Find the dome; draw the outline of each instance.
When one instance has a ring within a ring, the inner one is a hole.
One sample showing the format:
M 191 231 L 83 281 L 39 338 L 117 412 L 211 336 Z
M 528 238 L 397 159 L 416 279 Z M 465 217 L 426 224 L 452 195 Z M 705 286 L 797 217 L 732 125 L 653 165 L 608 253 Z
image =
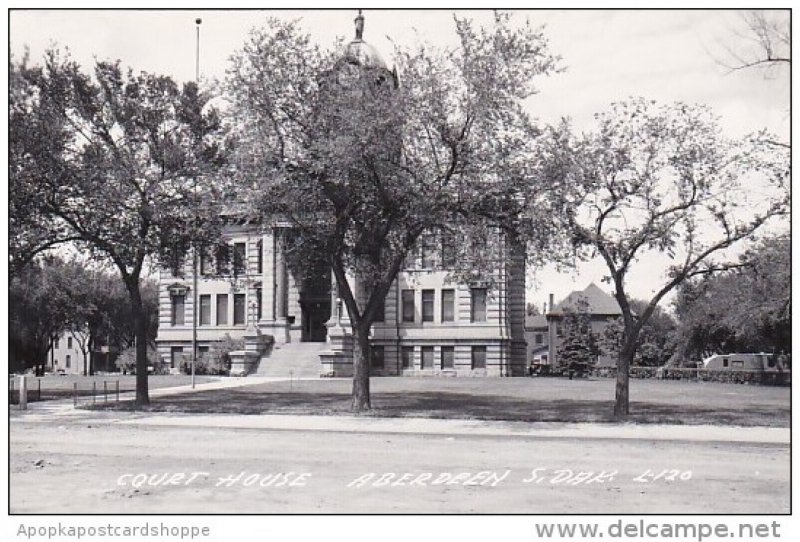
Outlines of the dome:
M 214 96 L 204 104 L 201 110 L 201 115 L 205 116 L 211 114 L 212 111 L 218 114 L 226 114 L 231 108 L 231 103 L 224 96 Z
M 388 67 L 376 49 L 371 45 L 360 39 L 355 39 L 346 46 L 344 53 L 345 60 L 365 67 L 376 68 L 382 68 L 388 71 Z
M 390 72 L 388 67 L 378 52 L 374 47 L 363 40 L 364 18 L 359 9 L 359 13 L 355 20 L 355 39 L 350 42 L 345 48 L 343 56 L 344 60 L 364 67 L 375 68 L 382 68 Z

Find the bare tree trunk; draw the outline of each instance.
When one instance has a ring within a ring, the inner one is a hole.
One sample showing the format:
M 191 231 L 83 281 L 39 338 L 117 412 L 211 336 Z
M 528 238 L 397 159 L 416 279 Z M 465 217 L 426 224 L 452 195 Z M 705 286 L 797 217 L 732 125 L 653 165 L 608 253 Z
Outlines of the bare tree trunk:
M 35 376 L 44 376 L 47 359 L 47 354 L 49 349 L 48 342 L 39 341 L 39 346 L 35 349 L 33 365 L 32 366 Z M 25 364 L 23 364 L 23 370 L 26 369 Z
M 358 412 L 366 411 L 371 409 L 370 394 L 370 378 L 369 365 L 370 355 L 369 334 L 368 330 L 361 329 L 361 326 L 353 325 L 354 341 L 354 349 L 353 356 L 354 370 L 351 411 Z
M 92 337 L 91 332 L 87 342 L 88 355 L 89 375 L 93 376 L 95 374 L 94 359 L 94 355 L 93 355 L 95 344 L 94 340 Z
M 615 396 L 614 418 L 619 421 L 627 417 L 629 413 L 629 371 L 632 364 L 634 353 L 634 349 L 633 345 L 630 341 L 626 340 L 618 358 L 617 369 L 617 376 Z
M 135 403 L 137 407 L 150 405 L 148 387 L 147 333 L 147 323 L 144 315 L 139 282 L 138 278 L 129 277 L 126 283 L 131 303 L 136 347 L 136 396 Z

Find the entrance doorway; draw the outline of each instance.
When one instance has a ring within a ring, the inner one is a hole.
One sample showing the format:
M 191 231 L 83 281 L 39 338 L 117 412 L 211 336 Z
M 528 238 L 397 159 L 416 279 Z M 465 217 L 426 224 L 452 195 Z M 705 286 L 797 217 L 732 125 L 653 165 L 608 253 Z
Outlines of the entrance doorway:
M 317 268 L 315 273 L 304 280 L 299 300 L 301 311 L 301 317 L 302 331 L 301 340 L 305 342 L 324 342 L 327 338 L 327 323 L 330 317 L 331 305 L 330 295 L 331 275 L 330 268 Z
M 327 328 L 326 324 L 330 316 L 330 300 L 325 301 L 301 301 L 302 323 L 302 335 L 301 340 L 305 342 L 325 342 L 327 338 Z

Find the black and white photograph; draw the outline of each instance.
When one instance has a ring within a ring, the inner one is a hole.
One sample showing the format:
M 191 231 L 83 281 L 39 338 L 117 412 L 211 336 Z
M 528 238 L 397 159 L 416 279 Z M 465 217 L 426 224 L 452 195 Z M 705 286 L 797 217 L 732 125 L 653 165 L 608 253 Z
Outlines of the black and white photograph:
M 523 539 L 670 538 L 788 538 L 791 518 L 791 9 L 462 9 L 311 8 L 8 9 L 7 226 L 9 536 L 16 540 L 103 538 L 231 540 L 203 524 L 219 516 L 347 515 L 527 516 Z M 79 524 L 74 516 L 115 516 L 120 524 L 100 520 Z M 334 540 L 374 540 L 362 530 Z

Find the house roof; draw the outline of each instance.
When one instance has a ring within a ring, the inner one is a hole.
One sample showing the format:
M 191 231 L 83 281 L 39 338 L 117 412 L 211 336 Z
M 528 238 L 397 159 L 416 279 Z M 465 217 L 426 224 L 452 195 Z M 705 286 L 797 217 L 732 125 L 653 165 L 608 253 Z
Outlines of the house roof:
M 573 291 L 552 310 L 550 314 L 563 314 L 566 309 L 575 309 L 579 308 L 580 301 L 583 300 L 587 303 L 587 310 L 589 314 L 610 315 L 621 315 L 622 312 L 616 300 L 610 295 L 598 287 L 595 283 L 591 283 L 587 288 L 582 291 Z
M 545 315 L 526 315 L 525 322 L 525 329 L 531 330 L 541 328 L 546 329 L 548 325 Z

